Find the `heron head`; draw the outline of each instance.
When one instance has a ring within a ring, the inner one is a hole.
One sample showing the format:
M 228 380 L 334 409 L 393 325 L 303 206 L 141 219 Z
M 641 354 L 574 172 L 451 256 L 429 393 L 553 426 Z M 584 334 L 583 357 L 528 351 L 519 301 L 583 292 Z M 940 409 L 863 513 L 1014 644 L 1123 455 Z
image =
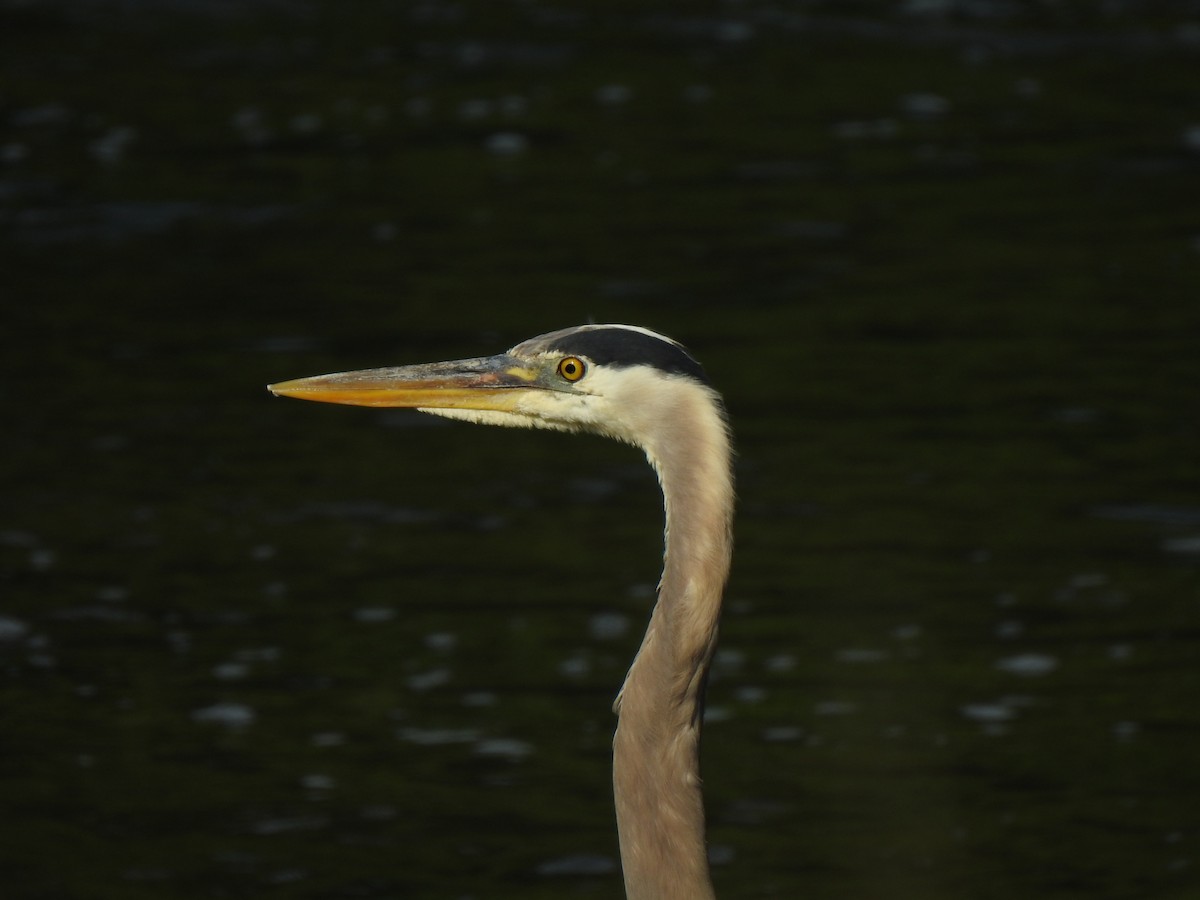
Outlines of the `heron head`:
M 593 432 L 643 446 L 651 444 L 650 436 L 697 393 L 711 403 L 716 399 L 699 364 L 681 344 L 645 328 L 623 325 L 584 325 L 540 335 L 495 356 L 425 364 L 354 371 L 298 379 L 268 386 L 277 395 L 324 402 L 379 407 L 406 407 L 446 417 L 493 425 Z

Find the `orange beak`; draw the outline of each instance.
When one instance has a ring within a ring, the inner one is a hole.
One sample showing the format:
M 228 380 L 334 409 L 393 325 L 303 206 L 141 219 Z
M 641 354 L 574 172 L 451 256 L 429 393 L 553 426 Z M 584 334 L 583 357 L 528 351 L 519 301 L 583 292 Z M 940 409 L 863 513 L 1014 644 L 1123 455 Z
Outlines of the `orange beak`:
M 519 360 L 506 354 L 496 356 L 418 365 L 361 370 L 302 378 L 269 385 L 268 389 L 276 395 L 329 403 L 378 407 L 429 408 L 454 408 L 511 411 L 522 393 L 521 389 L 538 388 L 538 373 Z

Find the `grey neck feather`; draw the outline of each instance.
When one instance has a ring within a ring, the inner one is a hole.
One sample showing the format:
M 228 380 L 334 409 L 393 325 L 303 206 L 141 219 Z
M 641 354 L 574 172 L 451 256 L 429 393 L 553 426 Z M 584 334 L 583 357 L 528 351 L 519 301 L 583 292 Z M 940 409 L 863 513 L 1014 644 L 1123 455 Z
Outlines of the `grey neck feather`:
M 614 788 L 626 895 L 633 900 L 705 900 L 713 897 L 704 838 L 704 815 L 698 757 L 704 685 L 715 646 L 722 595 L 730 564 L 733 496 L 730 441 L 719 403 L 707 398 L 676 418 L 669 441 L 645 449 L 662 485 L 666 515 L 666 546 L 659 595 L 644 639 L 617 701 L 619 721 L 614 741 Z

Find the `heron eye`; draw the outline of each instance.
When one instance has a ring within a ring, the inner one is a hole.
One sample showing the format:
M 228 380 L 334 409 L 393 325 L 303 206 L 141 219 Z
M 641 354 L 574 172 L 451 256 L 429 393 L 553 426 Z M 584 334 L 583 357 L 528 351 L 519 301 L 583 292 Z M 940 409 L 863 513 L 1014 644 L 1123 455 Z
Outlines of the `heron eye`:
M 558 363 L 557 372 L 564 379 L 569 382 L 576 382 L 580 380 L 586 372 L 586 367 L 581 359 L 574 357 L 565 357 Z

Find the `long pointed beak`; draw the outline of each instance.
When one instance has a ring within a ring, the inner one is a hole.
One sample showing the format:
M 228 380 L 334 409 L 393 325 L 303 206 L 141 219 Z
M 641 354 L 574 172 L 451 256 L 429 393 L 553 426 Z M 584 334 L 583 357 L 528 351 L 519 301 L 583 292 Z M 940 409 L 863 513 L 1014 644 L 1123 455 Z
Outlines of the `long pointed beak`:
M 523 393 L 520 389 L 537 388 L 538 373 L 523 362 L 505 353 L 497 356 L 436 363 L 345 372 L 297 379 L 269 385 L 268 390 L 277 395 L 322 402 L 364 406 L 418 408 L 455 408 L 511 411 Z

